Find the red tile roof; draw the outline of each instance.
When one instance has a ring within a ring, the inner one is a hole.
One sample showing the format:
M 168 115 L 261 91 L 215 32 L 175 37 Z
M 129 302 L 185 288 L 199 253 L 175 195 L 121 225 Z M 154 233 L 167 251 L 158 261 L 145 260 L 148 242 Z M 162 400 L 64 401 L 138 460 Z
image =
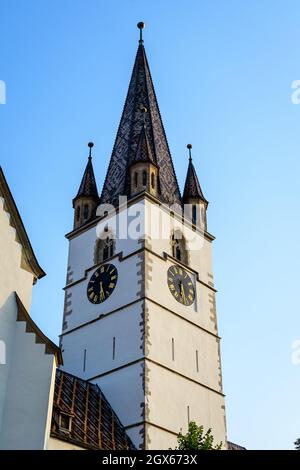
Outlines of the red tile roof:
M 84 448 L 97 450 L 101 449 L 114 450 L 135 449 L 134 445 L 126 433 L 125 429 L 102 392 L 97 385 L 79 378 L 57 368 L 56 376 L 51 432 L 51 436 L 71 443 Z M 59 417 L 61 413 L 70 416 L 70 430 L 68 431 L 61 428 Z

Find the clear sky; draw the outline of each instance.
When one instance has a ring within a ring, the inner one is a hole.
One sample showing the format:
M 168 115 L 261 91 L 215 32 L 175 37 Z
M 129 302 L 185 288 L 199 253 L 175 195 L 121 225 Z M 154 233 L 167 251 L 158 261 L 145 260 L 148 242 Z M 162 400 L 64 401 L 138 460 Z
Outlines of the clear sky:
M 0 160 L 40 263 L 48 274 L 34 288 L 31 314 L 43 331 L 56 341 L 61 325 L 68 245 L 64 235 L 73 227 L 72 199 L 76 194 L 87 159 L 87 141 L 94 140 L 94 166 L 98 184 L 101 189 L 110 156 L 128 85 L 138 42 L 137 22 L 143 20 L 147 24 L 143 36 L 163 119 L 181 188 L 183 184 L 187 166 L 186 143 L 192 142 L 194 160 L 205 196 L 210 202 L 208 216 L 209 230 L 217 237 L 214 246 L 214 271 L 218 294 L 217 302 L 222 351 L 224 389 L 227 397 L 227 422 L 229 439 L 249 448 L 292 448 L 294 440 L 300 436 L 300 366 L 291 363 L 292 343 L 300 338 L 299 277 L 299 191 L 300 105 L 291 104 L 291 83 L 300 78 L 300 4 L 298 0 L 150 0 L 0 0 L 0 79 L 5 81 L 7 89 L 7 105 L 0 105 Z

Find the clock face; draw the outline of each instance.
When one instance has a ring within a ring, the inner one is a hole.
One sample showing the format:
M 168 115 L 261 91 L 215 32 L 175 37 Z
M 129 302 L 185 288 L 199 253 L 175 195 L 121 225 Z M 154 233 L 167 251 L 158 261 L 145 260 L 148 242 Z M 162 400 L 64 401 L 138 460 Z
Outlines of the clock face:
M 176 300 L 186 306 L 190 306 L 194 302 L 195 296 L 195 291 L 193 283 L 191 278 L 185 270 L 178 266 L 174 265 L 168 269 L 167 277 L 168 275 L 168 284 L 170 291 Z
M 94 304 L 99 304 L 105 301 L 112 293 L 116 285 L 118 277 L 118 273 L 117 269 L 114 265 L 110 264 L 104 264 L 93 273 L 95 274 L 92 275 L 87 288 L 87 295 L 90 302 Z

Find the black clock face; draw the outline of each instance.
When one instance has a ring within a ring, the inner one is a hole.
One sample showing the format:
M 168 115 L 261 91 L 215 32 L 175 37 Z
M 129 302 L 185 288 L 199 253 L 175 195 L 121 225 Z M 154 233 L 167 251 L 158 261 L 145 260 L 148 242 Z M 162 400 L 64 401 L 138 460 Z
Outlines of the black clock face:
M 92 275 L 87 288 L 87 295 L 90 302 L 94 304 L 99 304 L 105 301 L 112 293 L 116 285 L 118 277 L 118 273 L 117 269 L 114 265 L 110 264 L 104 264 L 93 273 L 95 274 Z
M 168 275 L 168 285 L 171 292 L 175 299 L 179 302 L 186 306 L 190 306 L 194 302 L 195 296 L 195 291 L 193 283 L 191 278 L 185 270 L 178 266 L 174 265 L 168 269 L 167 277 Z

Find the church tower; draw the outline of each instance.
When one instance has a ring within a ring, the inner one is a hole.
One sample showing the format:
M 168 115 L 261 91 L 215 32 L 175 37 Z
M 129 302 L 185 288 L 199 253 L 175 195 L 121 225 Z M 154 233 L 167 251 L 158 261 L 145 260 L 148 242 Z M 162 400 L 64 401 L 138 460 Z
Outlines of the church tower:
M 215 296 L 211 257 L 213 236 L 207 231 L 206 212 L 208 204 L 202 192 L 191 156 L 191 151 L 183 197 L 180 192 L 155 93 L 142 37 L 143 23 L 139 23 L 140 39 L 127 95 L 99 204 L 97 188 L 90 156 L 79 191 L 73 202 L 74 212 L 74 228 L 67 236 L 69 243 L 68 269 L 65 290 L 65 303 L 61 342 L 65 368 L 68 372 L 99 385 L 117 414 L 137 448 L 152 449 L 167 449 L 176 447 L 178 432 L 186 432 L 189 421 L 195 421 L 206 428 L 211 428 L 216 441 L 226 446 L 226 426 Z

